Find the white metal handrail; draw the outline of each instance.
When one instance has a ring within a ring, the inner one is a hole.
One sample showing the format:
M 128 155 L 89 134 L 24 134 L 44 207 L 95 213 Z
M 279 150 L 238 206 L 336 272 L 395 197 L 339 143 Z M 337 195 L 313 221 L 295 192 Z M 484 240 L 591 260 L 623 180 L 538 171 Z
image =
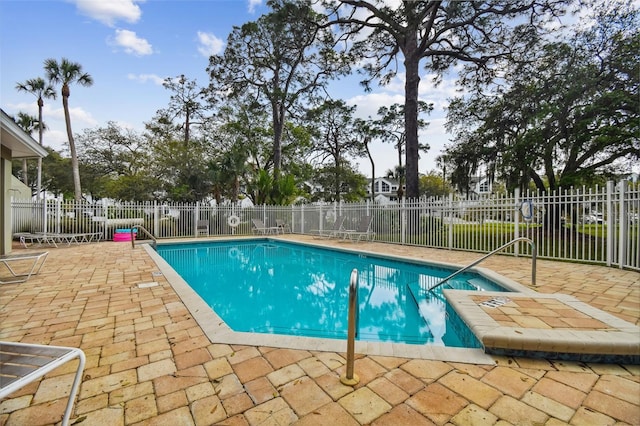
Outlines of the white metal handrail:
M 350 276 L 349 293 L 348 327 L 347 346 L 347 357 L 346 374 L 340 378 L 341 382 L 342 383 L 349 386 L 354 386 L 359 382 L 359 378 L 354 372 L 355 340 L 357 333 L 358 311 L 358 273 L 357 269 L 353 269 Z
M 135 225 L 131 227 L 131 238 L 132 248 L 136 247 L 135 246 L 135 238 L 136 230 L 140 230 L 148 237 L 152 240 L 152 246 L 155 248 L 157 244 L 157 240 L 156 239 L 144 226 L 140 225 Z
M 520 237 L 511 241 L 492 251 L 468 265 L 453 273 L 426 290 L 431 291 L 442 285 L 451 279 L 474 266 L 475 266 L 487 258 L 503 250 L 504 249 L 521 241 L 525 241 L 529 243 L 532 249 L 532 275 L 531 282 L 534 287 L 536 284 L 536 259 L 537 255 L 535 243 L 530 239 L 526 237 Z

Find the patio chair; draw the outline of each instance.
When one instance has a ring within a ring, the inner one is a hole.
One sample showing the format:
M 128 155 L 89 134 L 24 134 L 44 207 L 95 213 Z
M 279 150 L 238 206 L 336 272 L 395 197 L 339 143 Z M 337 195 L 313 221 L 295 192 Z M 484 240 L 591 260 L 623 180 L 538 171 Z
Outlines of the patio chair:
M 277 226 L 275 227 L 267 227 L 261 219 L 252 219 L 252 222 L 254 227 L 251 231 L 255 234 L 260 234 L 264 235 L 269 234 L 273 234 L 278 233 L 279 228 Z
M 372 216 L 363 216 L 358 224 L 357 229 L 353 230 L 344 230 L 339 233 L 346 240 L 348 239 L 352 241 L 361 241 L 362 239 L 371 240 L 375 236 L 375 232 L 370 230 L 372 221 Z
M 77 348 L 9 342 L 0 342 L 0 400 L 27 385 L 41 378 L 46 374 L 69 361 L 78 358 L 79 362 L 66 406 L 61 425 L 68 426 L 75 398 L 81 381 L 86 359 L 83 351 Z
M 289 232 L 287 233 L 291 233 L 292 232 L 290 227 L 285 221 L 280 219 L 276 219 L 276 226 L 281 233 L 283 234 Z
M 209 224 L 208 220 L 199 220 L 197 221 L 196 230 L 196 236 L 200 236 L 202 234 L 206 235 L 204 236 L 209 236 Z
M 338 237 L 343 230 L 342 228 L 345 220 L 345 216 L 337 216 L 331 228 L 326 230 L 311 230 L 311 234 L 318 238 L 327 238 Z
M 20 283 L 28 280 L 33 275 L 37 274 L 45 263 L 48 253 L 49 252 L 39 252 L 37 253 L 12 254 L 0 256 L 0 261 L 10 272 L 13 278 L 7 281 L 3 280 L 0 280 L 0 284 Z M 26 271 L 18 274 L 17 270 L 17 266 L 22 266 Z

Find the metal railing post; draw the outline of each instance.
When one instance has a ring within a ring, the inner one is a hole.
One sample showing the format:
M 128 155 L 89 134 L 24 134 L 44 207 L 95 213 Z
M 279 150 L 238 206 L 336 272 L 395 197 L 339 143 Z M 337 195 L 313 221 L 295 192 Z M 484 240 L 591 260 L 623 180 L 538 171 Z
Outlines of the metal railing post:
M 616 219 L 619 226 L 617 259 L 612 258 L 612 262 L 619 263 L 619 268 L 622 269 L 626 262 L 627 256 L 627 246 L 629 239 L 629 232 L 630 222 L 627 210 L 627 206 L 625 200 L 626 186 L 624 181 L 620 181 L 618 185 L 619 187 L 618 218 L 610 218 L 609 216 L 614 216 L 613 202 L 608 199 L 608 221 L 607 237 L 611 236 L 611 243 L 608 239 L 607 244 L 612 246 L 611 251 L 615 244 L 613 241 L 615 233 L 611 230 L 615 229 L 613 223 L 615 224 Z M 607 266 L 611 266 L 608 261 Z M 613 193 L 613 187 L 610 192 Z M 611 186 L 613 186 L 613 182 L 611 182 Z M 613 199 L 613 194 L 611 196 Z
M 348 386 L 354 386 L 359 383 L 359 378 L 354 372 L 355 342 L 357 324 L 358 318 L 358 299 L 357 295 L 358 291 L 358 273 L 357 269 L 353 269 L 351 273 L 349 288 L 349 300 L 348 323 L 347 350 L 347 355 L 346 374 L 340 378 L 340 382 Z
M 513 219 L 514 227 L 514 233 L 513 238 L 517 240 L 520 236 L 520 216 L 521 212 L 520 199 L 520 188 L 515 188 L 514 193 L 514 204 L 515 208 L 512 214 L 514 215 Z M 516 244 L 514 247 L 514 256 L 518 258 L 519 252 L 519 246 Z

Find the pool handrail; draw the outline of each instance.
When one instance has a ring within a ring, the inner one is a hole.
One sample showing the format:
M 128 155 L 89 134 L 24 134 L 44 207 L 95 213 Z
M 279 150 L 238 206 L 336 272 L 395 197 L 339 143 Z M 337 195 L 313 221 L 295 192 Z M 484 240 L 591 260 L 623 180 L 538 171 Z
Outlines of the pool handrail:
M 427 291 L 431 291 L 442 285 L 451 279 L 474 266 L 475 266 L 484 260 L 510 246 L 522 241 L 528 242 L 532 250 L 532 276 L 531 280 L 532 286 L 536 286 L 536 264 L 537 252 L 535 242 L 527 237 L 518 237 L 490 252 L 473 262 L 458 270 L 427 289 Z
M 359 383 L 359 378 L 354 372 L 355 344 L 355 339 L 357 335 L 358 309 L 358 270 L 354 268 L 351 273 L 349 287 L 348 327 L 347 346 L 347 352 L 346 373 L 340 379 L 341 383 L 350 386 L 354 386 Z
M 145 235 L 151 239 L 152 243 L 152 247 L 156 248 L 157 244 L 157 241 L 153 234 L 148 231 L 144 226 L 140 225 L 135 225 L 131 227 L 131 240 L 132 248 L 135 248 L 135 242 L 136 230 L 141 230 Z

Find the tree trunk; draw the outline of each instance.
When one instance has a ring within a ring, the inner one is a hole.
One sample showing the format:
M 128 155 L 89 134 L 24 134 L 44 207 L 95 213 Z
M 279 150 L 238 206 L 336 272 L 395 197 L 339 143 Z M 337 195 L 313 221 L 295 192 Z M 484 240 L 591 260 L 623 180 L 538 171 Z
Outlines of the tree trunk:
M 404 49 L 406 74 L 405 91 L 405 158 L 406 196 L 409 198 L 418 198 L 419 194 L 418 165 L 419 152 L 418 129 L 418 89 L 420 80 L 419 71 L 419 58 L 415 54 L 417 49 L 416 40 L 411 38 Z
M 364 143 L 365 149 L 371 164 L 371 202 L 375 201 L 376 192 L 375 191 L 375 181 L 376 177 L 375 172 L 375 163 L 369 148 L 369 139 L 367 138 Z
M 42 119 L 44 102 L 41 96 L 38 100 L 38 114 L 39 136 L 39 145 L 42 146 L 43 144 L 43 139 L 44 125 Z M 38 157 L 37 181 L 36 188 L 36 195 L 37 199 L 40 199 L 42 191 L 41 187 L 42 177 L 42 157 Z
M 274 137 L 273 148 L 273 154 L 274 180 L 277 181 L 278 179 L 281 167 L 281 156 L 282 150 L 281 143 L 284 124 L 284 114 L 283 107 L 277 103 L 273 103 L 273 110 Z
M 68 95 L 63 95 L 63 107 L 64 111 L 66 128 L 71 157 L 72 171 L 74 187 L 74 197 L 76 201 L 80 201 L 82 198 L 82 194 L 80 181 L 79 166 L 75 144 L 72 133 L 69 109 L 68 104 Z

